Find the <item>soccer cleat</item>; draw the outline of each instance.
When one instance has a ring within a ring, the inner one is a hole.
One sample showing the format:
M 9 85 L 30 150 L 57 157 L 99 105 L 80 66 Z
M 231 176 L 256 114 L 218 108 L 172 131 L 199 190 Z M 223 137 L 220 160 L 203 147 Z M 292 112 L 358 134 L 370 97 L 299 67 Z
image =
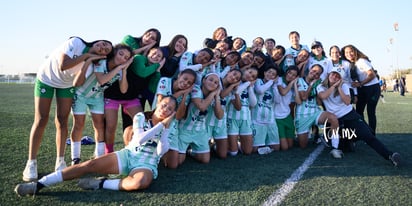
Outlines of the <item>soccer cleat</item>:
M 23 181 L 31 182 L 32 181 L 36 181 L 38 178 L 37 167 L 37 163 L 34 161 L 30 162 L 27 162 L 26 166 L 23 172 Z
M 37 183 L 35 182 L 31 182 L 29 183 L 25 183 L 19 184 L 15 187 L 14 191 L 15 191 L 17 195 L 21 196 L 32 195 L 36 194 L 37 187 Z
M 399 153 L 395 152 L 390 156 L 389 155 L 389 160 L 391 160 L 391 161 L 395 167 L 399 165 L 400 165 L 401 159 L 401 157 Z
M 75 165 L 80 163 L 81 161 L 81 159 L 79 158 L 74 158 L 71 163 L 71 165 Z
M 100 186 L 101 182 L 105 179 L 88 178 L 84 178 L 79 180 L 78 185 L 81 188 L 87 190 L 96 190 L 100 188 Z
M 337 149 L 332 149 L 330 153 L 333 157 L 339 159 L 343 157 L 343 152 L 341 150 Z
M 66 163 L 63 159 L 63 161 L 56 161 L 55 167 L 55 171 L 63 170 L 63 169 L 67 167 Z

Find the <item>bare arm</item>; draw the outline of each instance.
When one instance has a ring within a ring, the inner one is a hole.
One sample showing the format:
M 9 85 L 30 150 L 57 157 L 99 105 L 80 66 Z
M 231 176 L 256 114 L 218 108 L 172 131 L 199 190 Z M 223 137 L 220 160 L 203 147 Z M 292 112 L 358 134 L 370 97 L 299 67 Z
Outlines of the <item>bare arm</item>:
M 96 77 L 97 80 L 100 85 L 102 85 L 110 81 L 119 71 L 123 70 L 123 71 L 127 69 L 130 64 L 131 64 L 133 60 L 131 57 L 128 61 L 122 64 L 117 66 L 113 69 L 107 73 L 99 72 L 97 72 L 95 73 Z
M 192 100 L 191 100 L 198 109 L 203 112 L 206 111 L 209 106 L 215 97 L 218 90 L 217 90 L 208 94 L 208 95 L 205 99 L 199 98 L 192 98 Z
M 83 65 L 80 71 L 76 73 L 73 83 L 73 86 L 77 87 L 82 85 L 85 82 L 86 78 L 86 72 L 88 68 L 92 63 L 95 60 L 102 59 L 100 58 L 105 58 L 105 56 L 94 56 L 89 58 L 88 58 Z
M 295 97 L 294 97 L 296 105 L 297 104 L 301 104 L 302 102 L 301 98 L 300 98 L 297 84 L 297 80 L 296 82 L 295 80 L 293 84 L 294 86 Z
M 214 98 L 215 102 L 214 109 L 214 113 L 217 119 L 222 119 L 224 115 L 224 110 L 222 108 L 220 98 L 220 92 L 217 92 Z
M 278 89 L 280 94 L 283 96 L 284 96 L 290 91 L 294 84 L 297 80 L 297 78 L 295 79 L 288 83 L 289 84 L 285 87 L 287 88 L 284 88 L 280 85 L 278 85 Z

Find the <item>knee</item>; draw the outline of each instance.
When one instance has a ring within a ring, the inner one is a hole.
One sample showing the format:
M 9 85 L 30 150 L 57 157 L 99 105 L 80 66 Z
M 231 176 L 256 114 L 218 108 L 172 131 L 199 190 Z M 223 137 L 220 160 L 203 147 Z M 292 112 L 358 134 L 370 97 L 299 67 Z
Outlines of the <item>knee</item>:
M 57 125 L 59 125 L 63 127 L 67 127 L 68 125 L 68 115 L 57 115 L 55 119 L 56 126 Z
M 138 178 L 133 178 L 133 181 L 131 185 L 130 183 L 130 187 L 126 190 L 135 190 L 146 189 L 150 186 L 151 182 L 151 178 L 146 175 L 144 175 Z
M 195 157 L 200 163 L 207 164 L 210 162 L 210 155 L 204 154 L 206 155 L 200 155 L 202 156 L 195 155 Z

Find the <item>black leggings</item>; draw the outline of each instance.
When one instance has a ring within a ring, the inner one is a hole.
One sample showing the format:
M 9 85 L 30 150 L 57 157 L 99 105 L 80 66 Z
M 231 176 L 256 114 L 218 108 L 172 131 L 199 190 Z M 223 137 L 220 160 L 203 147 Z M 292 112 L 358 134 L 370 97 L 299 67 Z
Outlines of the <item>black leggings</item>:
M 389 159 L 389 157 L 393 152 L 389 151 L 376 137 L 372 132 L 372 130 L 365 122 L 359 114 L 354 110 L 353 110 L 347 114 L 339 119 L 339 121 L 340 125 L 344 125 L 344 129 L 352 131 L 354 131 L 355 137 L 352 136 L 352 140 L 362 140 L 364 141 L 379 154 L 385 159 Z M 342 138 L 349 138 L 346 136 L 342 136 Z
M 376 134 L 376 127 L 377 123 L 376 116 L 376 108 L 379 101 L 380 95 L 381 93 L 379 84 L 378 83 L 373 85 L 360 87 L 356 90 L 358 90 L 358 100 L 356 104 L 356 111 L 364 120 L 364 113 L 365 107 L 367 107 L 368 123 L 371 128 L 374 135 Z

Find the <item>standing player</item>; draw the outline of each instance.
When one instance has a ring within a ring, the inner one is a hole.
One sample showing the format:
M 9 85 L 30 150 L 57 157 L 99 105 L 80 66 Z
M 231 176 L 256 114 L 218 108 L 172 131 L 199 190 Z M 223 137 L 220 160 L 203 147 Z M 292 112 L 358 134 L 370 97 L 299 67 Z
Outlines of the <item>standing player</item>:
M 86 69 L 93 61 L 105 58 L 113 49 L 111 42 L 104 40 L 95 41 L 90 43 L 86 42 L 80 38 L 76 37 L 72 37 L 64 43 L 50 55 L 39 69 L 34 91 L 34 102 L 35 112 L 34 121 L 30 133 L 28 159 L 23 174 L 23 181 L 32 181 L 37 180 L 38 176 L 37 167 L 37 155 L 49 117 L 50 109 L 54 94 L 56 91 L 56 113 L 55 117 L 56 135 L 56 159 L 55 170 L 59 170 L 66 167 L 64 156 L 66 141 L 68 134 L 68 119 L 74 93 L 73 86 L 81 86 L 72 84 L 80 73 L 80 69 Z

